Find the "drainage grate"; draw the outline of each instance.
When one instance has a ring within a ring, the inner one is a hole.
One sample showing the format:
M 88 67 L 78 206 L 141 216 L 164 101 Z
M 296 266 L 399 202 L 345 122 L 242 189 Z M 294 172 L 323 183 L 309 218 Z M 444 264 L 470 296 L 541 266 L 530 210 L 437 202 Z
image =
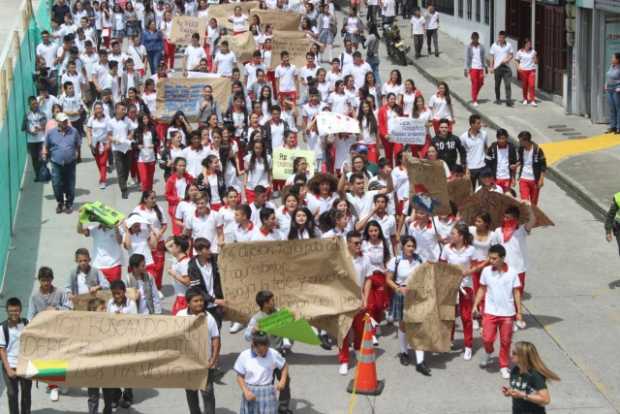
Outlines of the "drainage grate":
M 563 128 L 567 126 L 568 125 L 549 125 L 548 128 L 552 129 L 559 128 Z
M 573 128 L 555 128 L 554 130 L 557 132 L 568 132 L 575 131 L 575 129 Z

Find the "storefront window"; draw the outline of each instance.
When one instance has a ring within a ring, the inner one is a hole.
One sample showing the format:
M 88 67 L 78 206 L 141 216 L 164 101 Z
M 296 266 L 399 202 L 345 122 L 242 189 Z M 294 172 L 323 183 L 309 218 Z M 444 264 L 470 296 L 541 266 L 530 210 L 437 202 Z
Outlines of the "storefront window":
M 475 5 L 475 20 L 478 22 L 482 21 L 481 20 L 481 2 L 480 0 L 476 0 Z

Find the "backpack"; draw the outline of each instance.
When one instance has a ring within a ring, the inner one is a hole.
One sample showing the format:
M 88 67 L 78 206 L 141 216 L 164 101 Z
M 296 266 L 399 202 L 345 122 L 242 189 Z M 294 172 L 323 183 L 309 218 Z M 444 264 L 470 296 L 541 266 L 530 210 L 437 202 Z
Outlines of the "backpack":
M 4 320 L 1 324 L 4 337 L 6 346 L 5 345 L 5 349 L 8 349 L 9 345 L 10 336 L 9 333 L 9 329 L 8 320 Z M 27 326 L 29 321 L 28 320 L 24 318 L 20 318 L 20 323 L 23 323 L 25 327 L 26 326 Z

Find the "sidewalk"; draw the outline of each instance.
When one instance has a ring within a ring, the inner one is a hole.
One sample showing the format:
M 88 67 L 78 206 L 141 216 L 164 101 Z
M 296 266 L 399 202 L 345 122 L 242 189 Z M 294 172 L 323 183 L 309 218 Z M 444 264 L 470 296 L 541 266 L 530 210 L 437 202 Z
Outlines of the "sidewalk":
M 521 131 L 530 130 L 536 142 L 540 143 L 548 159 L 550 177 L 554 178 L 559 185 L 586 204 L 587 208 L 600 216 L 608 209 L 610 200 L 613 194 L 618 191 L 618 185 L 609 177 L 617 177 L 620 172 L 620 135 L 605 134 L 607 125 L 593 124 L 590 120 L 580 116 L 565 114 L 564 108 L 550 101 L 539 100 L 537 108 L 521 105 L 522 91 L 519 85 L 512 83 L 512 95 L 514 107 L 493 104 L 495 100 L 493 75 L 489 74 L 485 78 L 485 84 L 479 94 L 479 107 L 471 106 L 470 79 L 464 77 L 464 44 L 441 32 L 439 32 L 440 57 L 423 55 L 420 59 L 414 60 L 413 64 L 423 76 L 432 82 L 444 81 L 448 83 L 453 98 L 458 101 L 470 111 L 481 115 L 485 123 L 495 129 L 499 127 L 505 128 L 513 138 Z M 409 23 L 400 22 L 401 32 L 411 45 Z M 504 88 L 502 84 L 502 100 L 504 97 Z

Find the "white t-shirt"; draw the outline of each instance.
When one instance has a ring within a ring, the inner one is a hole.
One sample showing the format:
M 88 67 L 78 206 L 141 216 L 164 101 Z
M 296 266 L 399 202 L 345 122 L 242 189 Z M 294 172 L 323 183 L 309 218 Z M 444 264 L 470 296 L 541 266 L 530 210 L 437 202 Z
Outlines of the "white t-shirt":
M 284 66 L 281 64 L 276 67 L 275 72 L 275 78 L 279 80 L 279 92 L 292 92 L 296 91 L 295 82 L 295 78 L 298 74 L 296 67 L 290 63 L 288 66 Z
M 498 146 L 497 151 L 497 163 L 496 178 L 501 179 L 510 179 L 509 151 L 509 147 L 503 148 L 499 148 Z
M 353 76 L 355 87 L 357 89 L 361 88 L 364 86 L 366 74 L 369 72 L 372 72 L 372 68 L 370 66 L 367 62 L 362 62 L 362 64 L 358 65 L 354 63 L 350 65 L 348 65 L 344 72 L 345 76 L 349 74 Z
M 147 163 L 154 162 L 156 161 L 156 157 L 154 143 L 154 137 L 150 131 L 145 131 L 142 136 L 142 147 L 139 152 L 138 162 Z
M 408 226 L 407 231 L 408 235 L 413 236 L 417 243 L 416 253 L 425 261 L 437 262 L 440 251 L 436 233 L 433 225 L 429 221 L 429 224 L 420 228 L 412 223 Z
M 405 286 L 407 283 L 409 278 L 417 267 L 422 264 L 421 258 L 406 258 L 401 256 L 397 258 L 393 256 L 389 261 L 387 265 L 387 271 L 395 275 L 395 283 L 400 286 Z M 396 273 L 396 262 L 398 259 L 398 270 Z
M 428 13 L 427 14 L 426 18 L 427 22 L 426 26 L 428 30 L 431 30 L 438 29 L 439 25 L 439 13 L 435 10 L 432 14 Z
M 219 51 L 218 50 L 213 61 L 217 66 L 217 71 L 218 75 L 223 76 L 232 76 L 232 72 L 235 65 L 236 65 L 237 61 L 235 54 L 231 50 L 228 54 L 224 54 Z
M 146 266 L 154 263 L 152 256 L 151 249 L 148 242 L 149 237 L 150 233 L 150 229 L 148 225 L 140 224 L 140 231 L 134 234 L 130 234 L 131 247 L 128 251 L 128 256 L 130 257 L 134 254 L 142 254 L 145 258 L 145 262 Z M 124 234 L 125 230 L 121 228 L 121 233 Z
M 364 217 L 368 215 L 372 212 L 373 206 L 373 199 L 376 194 L 378 194 L 378 190 L 374 190 L 372 191 L 366 191 L 361 197 L 357 196 L 352 193 L 347 193 L 346 195 L 347 199 L 352 205 L 357 213 L 358 217 Z
M 135 70 L 141 70 L 145 68 L 144 62 L 144 58 L 147 54 L 146 49 L 144 45 L 135 46 L 130 44 L 127 49 L 127 54 L 133 59 L 134 65 Z
M 497 43 L 493 43 L 490 49 L 489 54 L 494 56 L 494 69 L 500 66 L 501 62 L 510 54 L 513 54 L 513 49 L 510 43 L 507 42 L 502 46 Z
M 236 373 L 242 376 L 248 385 L 257 386 L 264 386 L 273 384 L 273 373 L 275 369 L 282 369 L 286 364 L 286 360 L 275 350 L 270 347 L 264 357 L 260 357 L 251 349 L 247 349 L 240 353 L 235 363 L 233 368 Z
M 433 94 L 430 99 L 428 105 L 429 109 L 431 109 L 433 116 L 431 117 L 435 120 L 445 118 L 451 121 L 452 119 L 452 113 L 445 97 Z
M 151 210 L 148 209 L 139 205 L 132 212 L 139 215 L 148 221 L 152 229 L 159 231 L 164 225 L 168 223 L 167 217 L 162 208 L 158 206 L 161 213 L 161 221 L 159 218 L 155 209 Z
M 405 90 L 404 85 L 402 84 L 394 84 L 387 82 L 385 82 L 382 86 L 381 91 L 383 95 L 387 95 L 390 93 L 394 93 L 398 98 L 398 96 L 403 94 Z
M 535 177 L 533 167 L 533 153 L 534 149 L 532 147 L 529 151 L 524 149 L 523 152 L 523 165 L 520 178 L 522 179 L 534 181 Z
M 179 261 L 175 261 L 171 266 L 172 270 L 178 275 L 183 276 L 188 276 L 188 271 L 189 257 L 185 256 L 184 258 Z M 184 296 L 187 289 L 187 286 L 177 281 L 177 279 L 173 279 L 174 289 L 176 296 Z
M 247 24 L 248 20 L 248 16 L 241 14 L 243 15 L 239 16 L 234 15 L 229 18 L 232 20 L 233 32 L 240 32 L 247 31 L 248 29 Z
M 197 177 L 202 171 L 202 161 L 209 155 L 209 151 L 208 147 L 203 146 L 197 151 L 189 146 L 183 149 L 183 156 L 187 162 L 187 172 L 193 177 Z
M 175 213 L 175 218 L 181 222 L 185 223 L 188 217 L 195 214 L 196 207 L 195 203 L 189 201 L 181 200 L 177 206 Z
M 196 47 L 192 45 L 188 45 L 185 50 L 184 55 L 187 59 L 186 69 L 191 70 L 200 64 L 200 59 L 207 59 L 207 56 L 202 46 L 198 46 Z
M 373 267 L 370 261 L 364 254 L 353 258 L 353 262 L 358 278 L 358 283 L 361 289 L 363 287 L 365 280 L 373 274 Z
M 488 233 L 485 240 L 481 240 L 476 237 L 477 231 L 475 226 L 470 226 L 469 229 L 470 232 L 473 236 L 472 246 L 474 247 L 474 254 L 472 259 L 476 261 L 483 261 L 487 259 L 489 250 L 492 243 L 493 238 L 491 232 Z
M 335 200 L 339 198 L 337 194 L 335 193 L 326 198 L 321 197 L 312 193 L 307 193 L 306 198 L 306 204 L 311 213 L 316 215 L 317 211 L 321 214 L 331 209 L 333 204 Z
M 261 160 L 256 160 L 253 170 L 249 168 L 251 158 L 251 154 L 247 154 L 244 158 L 244 165 L 246 166 L 247 180 L 247 189 L 253 190 L 256 186 L 261 185 L 267 187 L 270 185 L 269 180 L 269 171 L 271 168 L 271 157 L 267 154 L 267 163 L 268 169 L 265 168 L 265 163 Z
M 528 234 L 524 225 L 520 225 L 513 233 L 511 237 L 508 241 L 504 241 L 502 229 L 501 226 L 494 230 L 493 235 L 495 242 L 500 243 L 506 250 L 506 254 L 505 261 L 511 269 L 518 273 L 523 273 L 527 271 L 526 252 L 526 238 Z
M 36 47 L 36 55 L 42 57 L 45 61 L 47 68 L 55 68 L 54 61 L 56 58 L 58 47 L 58 45 L 51 41 L 49 45 L 41 43 Z
M 131 148 L 131 144 L 132 142 L 129 138 L 129 133 L 131 130 L 131 125 L 130 121 L 126 118 L 120 119 L 120 120 L 115 117 L 108 120 L 108 128 L 112 135 L 112 151 L 117 151 L 125 153 Z
M 281 232 L 276 229 L 272 231 L 267 233 L 263 232 L 262 228 L 258 226 L 255 226 L 251 235 L 250 238 L 251 241 L 273 241 L 282 240 Z
M 115 303 L 113 298 L 108 301 L 107 306 L 107 313 L 130 314 L 138 314 L 137 306 L 135 301 L 131 299 L 127 298 L 124 304 L 118 305 Z
M 192 239 L 194 240 L 200 237 L 206 238 L 211 243 L 210 251 L 215 254 L 218 253 L 217 229 L 220 225 L 220 222 L 218 213 L 214 211 L 210 211 L 208 214 L 201 216 L 195 214 L 188 216 L 185 222 L 185 228 L 192 231 Z
M 23 331 L 25 327 L 25 323 L 20 322 L 14 327 L 9 326 L 8 329 L 9 336 L 8 341 L 8 347 L 5 339 L 4 332 L 0 332 L 0 348 L 4 349 L 7 355 L 7 359 L 10 367 L 13 368 L 17 368 L 20 345 L 20 338 Z
M 235 210 L 227 206 L 223 206 L 218 212 L 220 216 L 220 223 L 223 227 L 224 237 L 224 242 L 227 243 L 234 241 L 234 237 L 235 229 L 238 227 L 234 218 L 235 214 Z
M 332 112 L 342 114 L 348 114 L 351 104 L 349 99 L 346 93 L 341 94 L 335 93 L 337 92 L 332 92 L 328 98 L 328 103 L 330 106 Z
M 536 64 L 535 60 L 537 55 L 536 51 L 532 48 L 529 52 L 522 49 L 516 53 L 516 58 L 519 62 L 519 66 L 520 70 L 536 70 Z
M 482 286 L 486 286 L 485 302 L 485 306 L 484 310 L 486 314 L 496 316 L 507 317 L 514 316 L 516 312 L 514 300 L 513 289 L 520 287 L 520 281 L 517 273 L 509 267 L 504 271 L 494 270 L 492 266 L 487 266 L 482 270 L 481 275 L 480 282 Z
M 417 17 L 415 15 L 411 17 L 412 34 L 417 35 L 423 35 L 425 34 L 425 30 L 426 20 L 423 16 Z
M 116 234 L 114 229 L 104 229 L 98 224 L 94 224 L 88 227 L 90 237 L 93 237 L 93 259 L 92 266 L 98 269 L 106 269 L 115 267 L 121 265 L 122 253 L 121 245 L 117 242 Z
M 383 3 L 382 12 L 384 17 L 394 17 L 396 13 L 396 5 L 395 0 L 384 0 Z
M 371 272 L 377 271 L 384 272 L 385 268 L 384 246 L 382 242 L 374 244 L 369 241 L 365 240 L 362 243 L 362 250 L 364 257 L 368 258 L 371 265 Z
M 399 166 L 396 166 L 391 173 L 394 189 L 398 200 L 404 200 L 408 198 L 409 190 L 409 181 L 408 174 L 406 169 Z
M 239 225 L 235 226 L 234 238 L 233 242 L 244 242 L 251 241 L 254 232 L 255 224 L 250 220 L 248 227 L 244 228 Z
M 102 146 L 98 144 L 105 144 L 107 140 L 109 128 L 108 127 L 109 118 L 103 116 L 102 118 L 98 119 L 94 117 L 90 117 L 87 123 L 87 127 L 92 129 L 92 135 L 93 145 L 100 147 Z
M 450 264 L 455 265 L 464 270 L 470 268 L 474 253 L 475 250 L 473 246 L 467 246 L 461 249 L 457 249 L 450 245 L 445 245 L 442 250 L 441 259 Z M 466 275 L 461 282 L 462 287 L 473 287 L 471 275 Z
M 213 357 L 212 352 L 211 342 L 213 338 L 220 338 L 220 333 L 215 318 L 208 312 L 203 313 L 207 319 L 207 326 L 209 341 L 207 345 L 208 353 L 209 358 Z M 188 313 L 188 307 L 177 312 L 176 316 L 184 316 L 182 317 L 195 316 Z
M 484 69 L 484 64 L 483 66 L 481 48 L 480 46 L 469 46 L 467 47 L 471 47 L 472 56 L 471 67 L 473 69 Z
M 466 151 L 467 157 L 467 169 L 479 169 L 485 167 L 486 147 L 487 135 L 484 130 L 480 130 L 478 134 L 474 136 L 470 135 L 469 129 L 461 135 L 460 140 Z

